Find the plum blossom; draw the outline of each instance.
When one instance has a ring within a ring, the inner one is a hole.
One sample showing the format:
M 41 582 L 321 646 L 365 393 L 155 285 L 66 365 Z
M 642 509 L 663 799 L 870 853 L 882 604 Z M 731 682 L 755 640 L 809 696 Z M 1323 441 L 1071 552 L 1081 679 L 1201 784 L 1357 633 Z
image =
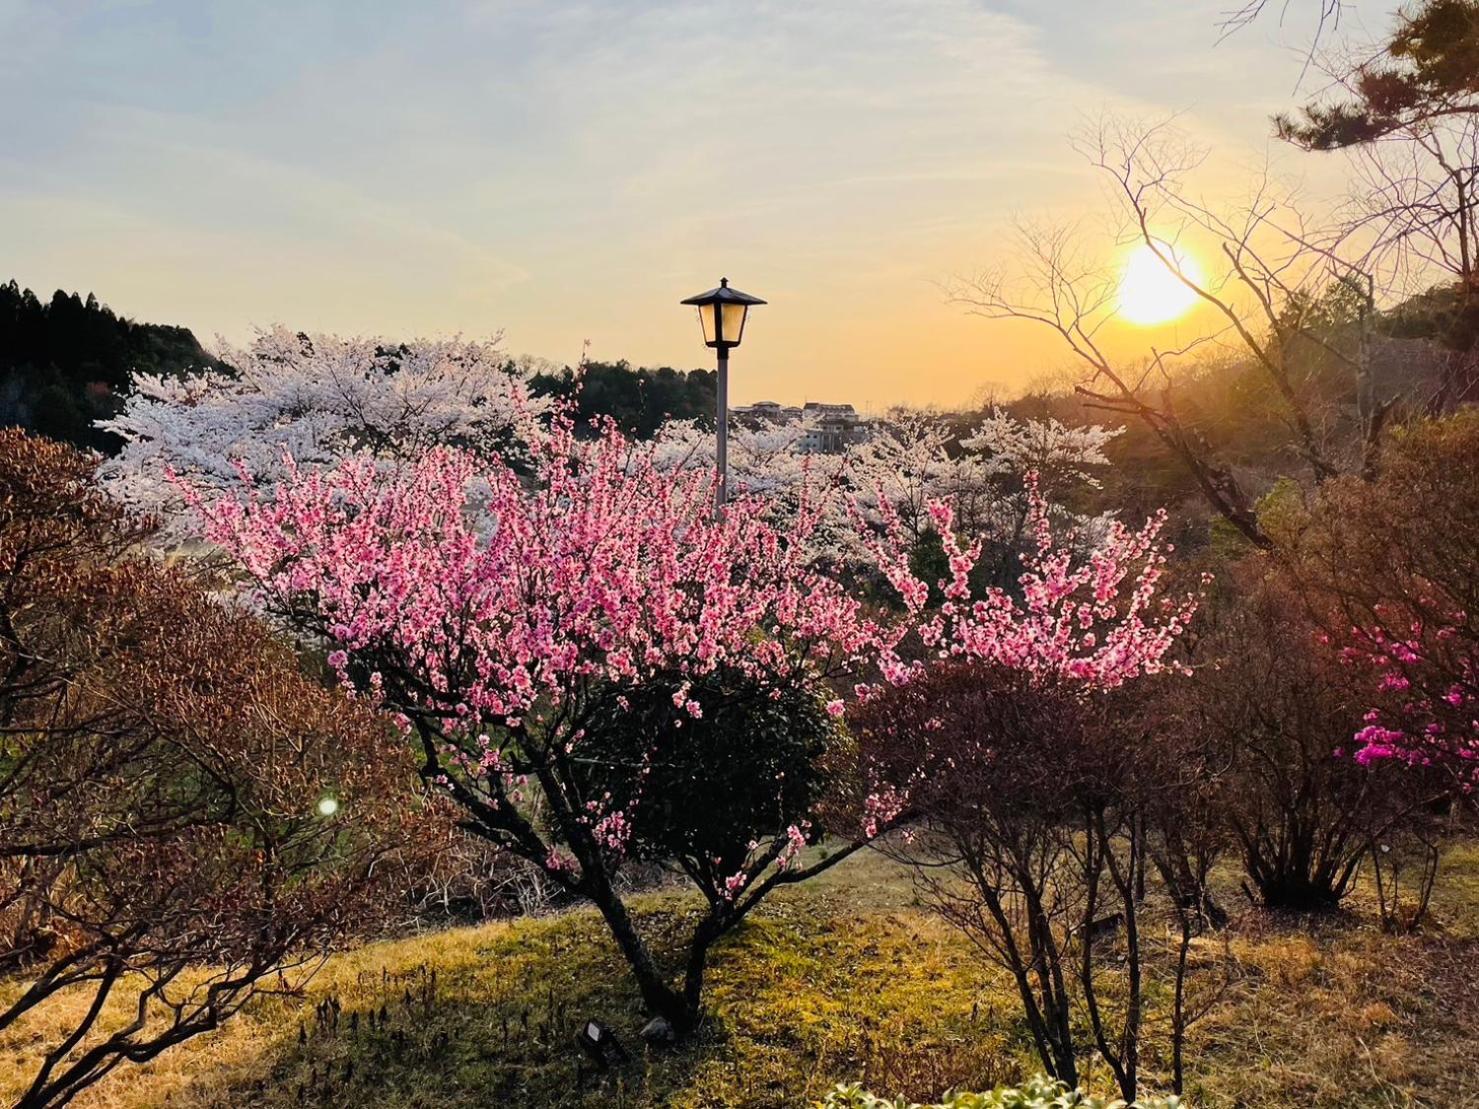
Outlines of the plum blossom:
M 877 543 L 874 554 L 907 606 L 919 614 L 918 638 L 940 658 L 961 657 L 986 661 L 1034 675 L 1077 681 L 1109 689 L 1137 676 L 1179 667 L 1170 653 L 1199 606 L 1198 594 L 1167 598 L 1158 594 L 1168 554 L 1159 537 L 1166 520 L 1164 512 L 1154 515 L 1137 532 L 1114 520 L 1085 557 L 1074 557 L 1071 543 L 1061 543 L 1050 521 L 1050 507 L 1038 490 L 1036 474 L 1027 475 L 1030 541 L 1017 593 L 989 586 L 974 597 L 969 577 L 981 554 L 980 540 L 968 544 L 955 532 L 953 509 L 948 503 L 932 502 L 928 512 L 947 550 L 950 578 L 936 583 L 945 600 L 933 614 L 923 608 L 929 589 L 896 554 L 900 541 Z M 919 671 L 885 652 L 884 676 L 900 683 Z M 885 534 L 898 529 L 890 520 Z

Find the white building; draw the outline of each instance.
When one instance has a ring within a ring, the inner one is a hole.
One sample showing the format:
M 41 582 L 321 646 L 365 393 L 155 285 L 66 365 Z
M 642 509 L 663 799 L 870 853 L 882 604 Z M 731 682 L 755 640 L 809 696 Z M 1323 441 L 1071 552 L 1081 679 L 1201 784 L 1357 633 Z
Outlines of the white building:
M 808 402 L 801 412 L 810 425 L 802 439 L 800 449 L 805 453 L 818 453 L 835 454 L 842 453 L 849 446 L 867 441 L 872 431 L 872 422 L 862 418 L 851 404 L 831 404 Z

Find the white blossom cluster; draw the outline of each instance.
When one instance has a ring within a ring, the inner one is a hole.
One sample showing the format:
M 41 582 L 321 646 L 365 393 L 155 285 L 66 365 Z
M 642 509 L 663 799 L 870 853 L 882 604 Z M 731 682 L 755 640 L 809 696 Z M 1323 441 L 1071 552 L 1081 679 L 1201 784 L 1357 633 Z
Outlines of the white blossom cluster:
M 106 485 L 124 504 L 160 516 L 166 544 L 186 534 L 189 526 L 172 472 L 206 495 L 235 490 L 242 467 L 265 483 L 281 476 L 288 456 L 301 469 L 329 466 L 350 455 L 368 453 L 389 468 L 413 460 L 438 444 L 517 456 L 538 440 L 549 414 L 549 401 L 531 396 L 532 363 L 509 359 L 493 341 L 419 340 L 408 342 L 302 334 L 279 327 L 261 332 L 244 350 L 223 344 L 217 355 L 230 369 L 177 377 L 138 374 L 120 415 L 100 425 L 124 439 L 123 451 L 101 467 Z M 1031 473 L 1059 516 L 1071 516 L 1059 502 L 1076 487 L 1099 485 L 1096 473 L 1109 464 L 1104 449 L 1120 430 L 1018 417 L 997 408 L 984 413 L 964 435 L 958 421 L 927 411 L 895 409 L 873 424 L 871 436 L 835 455 L 807 453 L 813 420 L 731 422 L 729 444 L 730 492 L 766 498 L 780 519 L 807 510 L 820 516 L 810 540 L 815 558 L 835 563 L 866 562 L 866 540 L 857 527 L 857 513 L 876 526 L 890 513 L 917 543 L 929 531 L 929 502 L 950 500 L 959 533 L 1009 552 L 1020 548 L 1029 511 L 1024 479 Z M 680 419 L 666 423 L 648 446 L 659 470 L 714 467 L 714 429 Z M 1074 519 L 1089 540 L 1096 521 Z
M 353 453 L 368 452 L 390 464 L 416 458 L 433 444 L 456 444 L 473 450 L 520 451 L 537 433 L 548 402 L 530 395 L 527 369 L 516 368 L 500 348 L 498 339 L 474 342 L 457 338 L 394 343 L 386 340 L 301 334 L 279 327 L 263 331 L 243 350 L 222 342 L 216 356 L 231 369 L 183 376 L 137 375 L 120 415 L 99 425 L 124 439 L 122 453 L 104 463 L 101 474 L 112 493 L 132 508 L 160 515 L 167 538 L 179 530 L 181 501 L 168 473 L 186 476 L 195 488 L 225 490 L 237 483 L 239 466 L 266 480 L 280 476 L 287 455 L 300 467 L 321 467 Z
M 879 421 L 868 440 L 848 446 L 841 455 L 810 455 L 801 448 L 813 426 L 806 420 L 731 424 L 728 453 L 732 493 L 761 495 L 774 501 L 780 514 L 825 501 L 834 519 L 817 528 L 817 557 L 850 562 L 864 555 L 857 530 L 844 518 L 854 504 L 874 523 L 880 522 L 886 505 L 917 542 L 929 527 L 928 504 L 935 499 L 953 502 L 961 534 L 1015 549 L 1027 521 L 1026 475 L 1036 473 L 1041 491 L 1054 500 L 1078 485 L 1098 487 L 1096 472 L 1109 464 L 1104 447 L 1122 431 L 1093 425 L 1072 428 L 1056 420 L 1019 419 L 999 409 L 986 413 L 968 434 L 957 439 L 949 420 L 935 413 L 897 408 Z M 691 421 L 673 421 L 661 428 L 656 447 L 659 464 L 665 468 L 714 466 L 714 432 Z M 1090 538 L 1100 521 L 1073 518 Z M 1073 515 L 1055 503 L 1054 512 L 1065 518 Z

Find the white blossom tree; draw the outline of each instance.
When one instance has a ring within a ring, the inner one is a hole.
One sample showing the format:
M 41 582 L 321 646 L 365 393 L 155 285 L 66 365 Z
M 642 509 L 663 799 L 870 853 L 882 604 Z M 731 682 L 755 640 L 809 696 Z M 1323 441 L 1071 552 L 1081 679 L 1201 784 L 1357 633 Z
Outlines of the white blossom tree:
M 1076 528 L 1086 542 L 1100 534 L 1099 522 L 1080 518 L 1066 509 L 1061 499 L 1076 487 L 1099 485 L 1094 473 L 1109 463 L 1103 449 L 1121 430 L 1092 425 L 1072 428 L 1052 419 L 1020 419 L 997 407 L 984 412 L 972 432 L 959 436 L 957 423 L 932 412 L 894 410 L 869 441 L 854 448 L 849 477 L 861 504 L 881 523 L 881 497 L 889 502 L 888 509 L 917 545 L 928 543 L 935 530 L 928 510 L 931 501 L 948 500 L 954 507 L 958 532 L 988 552 L 978 565 L 982 573 L 998 584 L 1013 580 L 1031 511 L 1027 477 L 1034 474 L 1047 512 Z
M 1000 409 L 992 409 L 971 435 L 960 440 L 962 449 L 978 457 L 996 474 L 1036 472 L 1045 491 L 1051 492 L 1080 483 L 1096 489 L 1099 485 L 1095 472 L 1110 464 L 1104 447 L 1123 432 L 1123 428 L 1107 428 L 1100 425 L 1067 426 L 1055 419 L 1017 419 Z
M 549 401 L 530 395 L 530 368 L 516 363 L 501 350 L 498 336 L 482 341 L 454 338 L 393 342 L 386 339 L 299 334 L 280 326 L 260 332 L 245 349 L 222 342 L 217 356 L 232 369 L 177 377 L 137 374 L 121 414 L 99 425 L 124 439 L 123 451 L 103 465 L 100 475 L 112 493 L 130 507 L 161 516 L 167 537 L 179 538 L 180 502 L 169 472 L 185 477 L 208 496 L 237 488 L 243 467 L 262 481 L 282 478 L 286 456 L 302 469 L 329 466 L 352 454 L 367 452 L 390 465 L 419 458 L 431 446 L 448 445 L 479 452 L 517 455 L 537 434 Z
M 804 538 L 811 561 L 835 565 L 854 563 L 867 558 L 867 552 L 846 507 L 852 487 L 847 478 L 850 457 L 808 453 L 802 447 L 816 421 L 806 418 L 788 421 L 730 422 L 728 446 L 729 486 L 734 495 L 756 495 L 768 505 L 768 519 L 782 526 L 811 511 L 817 517 L 807 530 Z M 714 430 L 691 420 L 669 420 L 659 428 L 652 450 L 656 467 L 662 471 L 712 469 L 716 466 Z
M 732 424 L 729 443 L 730 483 L 735 492 L 757 494 L 769 499 L 780 517 L 827 499 L 822 519 L 811 536 L 814 556 L 831 562 L 864 563 L 868 558 L 857 529 L 847 519 L 852 504 L 877 528 L 890 516 L 915 545 L 926 541 L 933 528 L 928 508 L 931 501 L 948 500 L 954 505 L 958 532 L 1006 555 L 1020 546 L 1029 515 L 1026 475 L 1033 474 L 1052 514 L 1079 526 L 1087 540 L 1099 534 L 1094 522 L 1075 518 L 1059 502 L 1077 486 L 1098 487 L 1096 472 L 1109 464 L 1104 447 L 1122 431 L 1095 425 L 1071 427 L 1052 419 L 1019 419 L 998 408 L 989 409 L 967 435 L 959 435 L 959 421 L 936 412 L 896 408 L 880 421 L 868 441 L 851 445 L 841 456 L 807 454 L 801 449 L 811 425 L 805 420 Z M 655 457 L 661 469 L 714 467 L 714 432 L 691 421 L 670 421 L 659 431 Z
M 796 420 L 787 422 L 730 423 L 728 444 L 729 480 L 732 492 L 757 494 L 781 498 L 797 489 L 816 466 L 813 457 L 802 452 L 802 443 L 811 425 L 809 421 Z M 654 457 L 660 468 L 671 471 L 715 467 L 715 432 L 694 420 L 668 420 L 660 427 L 656 436 Z M 837 469 L 834 459 L 831 469 Z
M 934 413 L 899 408 L 892 410 L 867 442 L 850 447 L 849 477 L 860 502 L 876 520 L 885 499 L 912 540 L 917 543 L 930 526 L 928 507 L 931 501 L 947 498 L 957 501 L 970 483 L 970 463 L 958 455 L 952 457 L 949 447 L 954 434 L 947 422 Z

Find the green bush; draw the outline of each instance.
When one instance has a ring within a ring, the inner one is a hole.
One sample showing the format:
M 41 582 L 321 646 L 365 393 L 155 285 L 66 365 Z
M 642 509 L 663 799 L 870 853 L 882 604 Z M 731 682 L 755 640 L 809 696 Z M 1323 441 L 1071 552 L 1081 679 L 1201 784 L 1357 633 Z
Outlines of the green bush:
M 880 1098 L 863 1090 L 858 1084 L 840 1085 L 818 1104 L 818 1109 L 1128 1109 L 1123 1101 L 1095 1098 L 1078 1090 L 1070 1091 L 1063 1083 L 1038 1075 L 1019 1086 L 1001 1086 L 984 1093 L 957 1092 L 947 1095 L 944 1101 L 928 1106 L 897 1099 Z M 1178 1097 L 1154 1098 L 1137 1100 L 1134 1109 L 1181 1109 L 1183 1103 Z
M 821 759 L 838 733 L 819 690 L 809 681 L 772 681 L 746 675 L 729 666 L 692 679 L 680 674 L 660 675 L 639 685 L 608 688 L 592 701 L 578 769 L 590 796 L 607 796 L 610 807 L 626 812 L 632 828 L 631 852 L 644 857 L 695 859 L 726 874 L 735 871 L 749 854 L 751 842 L 783 834 L 788 825 L 818 827 L 820 819 L 815 809 L 826 785 Z M 694 719 L 678 706 L 687 698 L 699 703 L 702 715 Z

